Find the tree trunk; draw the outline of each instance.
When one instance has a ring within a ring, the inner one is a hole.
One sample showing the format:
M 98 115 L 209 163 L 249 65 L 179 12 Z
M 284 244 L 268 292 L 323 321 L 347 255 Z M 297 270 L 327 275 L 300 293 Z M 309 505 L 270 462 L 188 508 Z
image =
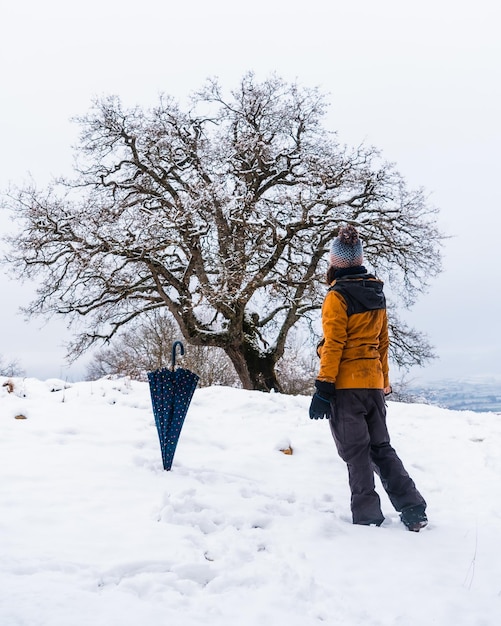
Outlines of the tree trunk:
M 244 389 L 250 390 L 254 389 L 252 381 L 242 350 L 237 345 L 223 348 L 230 359 L 241 382 Z
M 250 376 L 253 383 L 253 388 L 257 390 L 269 392 L 271 391 L 282 392 L 282 388 L 277 378 L 275 370 L 275 365 L 276 363 L 273 355 L 265 354 L 264 355 L 254 356 L 247 364 Z
M 224 348 L 226 353 L 232 362 L 239 377 L 244 389 L 264 391 L 267 392 L 274 390 L 278 392 L 282 392 L 282 388 L 277 378 L 275 370 L 276 360 L 275 354 L 270 352 L 260 352 L 252 345 L 244 341 L 241 345 Z

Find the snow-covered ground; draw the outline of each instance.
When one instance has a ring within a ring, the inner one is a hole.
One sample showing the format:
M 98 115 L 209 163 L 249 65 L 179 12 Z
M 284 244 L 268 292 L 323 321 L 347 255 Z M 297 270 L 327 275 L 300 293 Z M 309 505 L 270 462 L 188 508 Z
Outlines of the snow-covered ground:
M 388 403 L 388 421 L 393 444 L 428 502 L 429 526 L 417 534 L 406 531 L 380 487 L 386 520 L 381 528 L 353 526 L 350 521 L 349 498 L 345 465 L 338 457 L 326 422 L 308 419 L 309 399 L 218 387 L 196 390 L 170 472 L 163 471 L 148 385 L 124 380 L 77 383 L 65 388 L 61 380 L 14 379 L 14 392 L 0 386 L 0 626 L 305 626 L 327 624 L 350 626 L 496 626 L 501 623 L 501 415 L 450 411 L 431 406 Z M 291 445 L 292 456 L 279 451 Z

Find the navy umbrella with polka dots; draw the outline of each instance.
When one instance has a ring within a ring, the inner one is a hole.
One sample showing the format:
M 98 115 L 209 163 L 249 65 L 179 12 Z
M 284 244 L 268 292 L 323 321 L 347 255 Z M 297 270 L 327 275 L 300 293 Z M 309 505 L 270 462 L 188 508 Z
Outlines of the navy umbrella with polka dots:
M 175 368 L 176 349 L 179 345 L 182 354 L 184 354 L 184 347 L 180 341 L 175 341 L 172 348 L 172 369 L 161 368 L 147 374 L 149 383 L 154 416 L 159 437 L 164 470 L 170 470 L 172 465 L 174 455 L 185 418 L 193 395 L 199 379 L 198 375 L 186 369 L 180 368 Z

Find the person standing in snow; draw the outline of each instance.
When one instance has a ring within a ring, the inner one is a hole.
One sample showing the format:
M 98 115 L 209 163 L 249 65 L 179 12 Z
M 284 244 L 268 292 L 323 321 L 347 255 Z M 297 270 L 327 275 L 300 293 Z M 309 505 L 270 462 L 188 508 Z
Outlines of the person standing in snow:
M 391 392 L 389 379 L 388 352 L 389 344 L 386 305 L 382 282 L 367 271 L 363 264 L 363 248 L 356 229 L 350 225 L 341 227 L 330 248 L 330 266 L 327 273 L 327 281 L 330 286 L 322 307 L 323 339 L 319 345 L 320 367 L 309 412 L 311 419 L 328 418 L 332 434 L 340 457 L 346 462 L 351 492 L 351 506 L 353 523 L 380 526 L 384 520 L 379 497 L 375 489 L 374 472 L 378 474 L 394 508 L 401 513 L 401 520 L 409 530 L 418 531 L 427 524 L 426 504 L 390 442 L 386 421 L 386 409 L 385 396 Z

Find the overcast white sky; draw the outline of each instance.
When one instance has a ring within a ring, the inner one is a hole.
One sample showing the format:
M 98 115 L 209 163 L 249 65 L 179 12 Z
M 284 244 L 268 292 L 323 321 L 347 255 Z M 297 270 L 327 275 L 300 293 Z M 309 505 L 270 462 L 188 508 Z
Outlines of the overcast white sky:
M 69 119 L 88 110 L 94 95 L 119 94 L 126 104 L 151 105 L 162 91 L 182 99 L 211 76 L 218 76 L 225 87 L 232 88 L 249 69 L 263 79 L 273 72 L 307 86 L 318 86 L 329 95 L 331 105 L 327 125 L 350 145 L 364 141 L 381 149 L 385 157 L 396 165 L 412 187 L 422 186 L 430 193 L 430 201 L 441 209 L 440 224 L 451 237 L 445 248 L 445 270 L 406 318 L 410 323 L 428 334 L 440 357 L 430 368 L 412 374 L 425 379 L 484 375 L 501 376 L 499 322 L 501 315 L 501 291 L 497 284 L 500 215 L 501 77 L 500 4 L 495 0 L 425 0 L 411 5 L 401 0 L 351 0 L 347 2 L 316 0 L 255 0 L 251 3 L 238 3 L 233 0 L 186 0 L 176 3 L 159 0 L 88 0 L 84 4 L 57 0 L 20 0 L 3 7 L 0 28 L 2 111 L 0 119 L 0 189 L 26 181 L 29 172 L 43 186 L 51 176 L 71 172 L 72 150 L 78 128 Z M 62 344 L 68 337 L 64 322 L 24 321 L 16 309 L 29 301 L 34 285 L 18 286 L 1 275 L 0 286 L 4 294 L 0 315 L 3 330 L 0 351 L 5 360 L 17 358 L 29 376 L 79 379 L 84 373 L 84 360 L 67 368 Z M 9 227 L 4 214 L 0 216 L 2 230 Z

